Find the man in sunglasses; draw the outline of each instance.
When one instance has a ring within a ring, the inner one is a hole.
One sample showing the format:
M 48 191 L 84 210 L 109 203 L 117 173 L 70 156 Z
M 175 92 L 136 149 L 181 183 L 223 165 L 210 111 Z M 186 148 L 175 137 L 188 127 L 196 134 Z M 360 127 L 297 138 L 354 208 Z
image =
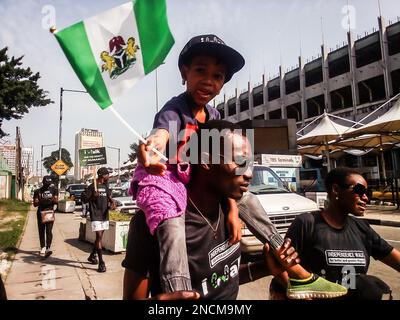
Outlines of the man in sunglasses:
M 328 173 L 325 180 L 325 184 L 328 195 L 328 202 L 324 210 L 317 214 L 305 213 L 296 218 L 289 229 L 286 236 L 292 239 L 292 243 L 299 254 L 302 263 L 307 270 L 323 276 L 330 281 L 340 283 L 349 288 L 348 299 L 380 299 L 385 292 L 379 289 L 377 285 L 373 285 L 377 281 L 370 281 L 367 274 L 371 256 L 400 272 L 400 252 L 391 246 L 372 229 L 366 220 L 355 218 L 364 215 L 368 198 L 367 183 L 360 173 L 350 168 L 335 168 Z M 369 285 L 370 289 L 364 289 Z

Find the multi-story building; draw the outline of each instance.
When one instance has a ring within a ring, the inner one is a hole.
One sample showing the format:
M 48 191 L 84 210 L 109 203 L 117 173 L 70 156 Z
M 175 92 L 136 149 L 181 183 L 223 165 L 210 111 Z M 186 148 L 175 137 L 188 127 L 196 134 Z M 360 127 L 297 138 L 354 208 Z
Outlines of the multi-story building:
M 32 175 L 34 174 L 34 149 L 31 147 L 23 147 L 21 151 L 21 157 L 22 167 L 24 168 L 24 172 L 23 170 L 25 176 Z
M 15 175 L 15 171 L 16 151 L 16 146 L 14 145 L 0 145 L 0 152 L 8 167 L 11 171 L 13 175 Z
M 347 32 L 347 38 L 342 45 L 328 51 L 324 44 L 321 45 L 321 52 L 318 57 L 305 62 L 301 55 L 298 59 L 298 65 L 284 73 L 284 66 L 279 66 L 279 76 L 268 80 L 263 76 L 262 83 L 253 86 L 248 82 L 248 88 L 241 93 L 237 88 L 234 97 L 224 97 L 224 101 L 216 104 L 222 118 L 234 122 L 240 122 L 250 119 L 281 119 L 292 118 L 296 120 L 299 130 L 325 111 L 350 120 L 359 121 L 383 103 L 400 92 L 400 21 L 386 23 L 383 17 L 378 17 L 378 28 L 374 28 L 372 33 L 357 37 L 351 32 Z M 377 166 L 376 160 L 366 159 L 367 163 Z M 388 159 L 390 164 L 390 156 L 386 155 Z
M 84 149 L 104 147 L 104 140 L 103 133 L 97 130 L 93 129 L 83 129 L 83 127 L 80 131 L 75 134 L 75 154 L 74 175 L 75 179 L 79 180 L 83 178 L 85 175 L 90 173 L 90 168 L 81 167 L 79 160 L 79 150 Z

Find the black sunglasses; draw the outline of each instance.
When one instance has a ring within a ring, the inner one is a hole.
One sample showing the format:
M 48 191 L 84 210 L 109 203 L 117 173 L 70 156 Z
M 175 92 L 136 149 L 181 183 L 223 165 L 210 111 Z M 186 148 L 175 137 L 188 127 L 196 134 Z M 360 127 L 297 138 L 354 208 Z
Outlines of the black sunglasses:
M 352 191 L 360 197 L 362 197 L 364 195 L 368 195 L 368 188 L 367 188 L 362 184 L 358 183 L 354 185 L 345 185 L 344 188 L 352 190 Z

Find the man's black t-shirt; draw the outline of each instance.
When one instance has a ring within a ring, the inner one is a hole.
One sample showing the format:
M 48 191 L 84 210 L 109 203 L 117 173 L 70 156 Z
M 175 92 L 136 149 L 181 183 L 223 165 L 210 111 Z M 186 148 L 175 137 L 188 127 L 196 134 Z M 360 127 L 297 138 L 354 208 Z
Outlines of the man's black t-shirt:
M 303 266 L 308 270 L 317 274 L 322 275 L 327 279 L 333 282 L 342 283 L 342 277 L 349 273 L 363 274 L 367 273 L 370 261 L 370 256 L 376 259 L 381 259 L 387 256 L 391 252 L 393 248 L 372 229 L 367 221 L 350 216 L 346 217 L 346 222 L 344 228 L 340 229 L 333 228 L 326 223 L 320 213 L 312 214 L 308 212 L 297 217 L 290 227 L 286 235 L 292 240 L 292 244 L 299 254 Z
M 38 211 L 54 210 L 53 209 L 54 204 L 52 200 L 53 197 L 58 195 L 58 189 L 53 186 L 51 186 L 47 188 L 40 188 L 34 191 L 34 199 L 39 199 Z
M 86 197 L 89 203 L 90 217 L 91 221 L 109 221 L 109 200 L 108 200 L 111 195 L 111 190 L 109 189 L 107 184 L 97 184 L 97 190 L 100 196 L 94 197 L 94 185 L 92 184 L 88 186 L 86 193 L 87 197 Z
M 191 277 L 192 287 L 199 292 L 202 298 L 209 299 L 227 300 L 236 299 L 239 287 L 240 244 L 229 245 L 229 235 L 225 222 L 225 216 L 221 210 L 221 219 L 215 238 L 213 232 L 202 216 L 187 209 L 185 218 L 186 230 L 186 241 L 190 273 Z M 150 275 L 151 281 L 151 290 L 153 296 L 161 292 L 159 280 L 159 253 L 158 244 L 154 237 L 150 236 L 143 212 L 139 212 L 133 218 L 130 225 L 126 255 L 125 259 L 122 264 L 124 267 L 144 276 Z M 217 219 L 214 221 L 210 221 L 214 227 L 217 223 Z

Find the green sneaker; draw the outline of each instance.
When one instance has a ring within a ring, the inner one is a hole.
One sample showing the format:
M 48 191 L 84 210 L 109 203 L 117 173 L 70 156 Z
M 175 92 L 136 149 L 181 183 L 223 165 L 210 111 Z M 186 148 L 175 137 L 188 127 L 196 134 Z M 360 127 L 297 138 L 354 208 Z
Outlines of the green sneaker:
M 312 274 L 310 278 L 303 280 L 293 279 L 289 279 L 289 281 L 286 294 L 289 299 L 326 299 L 339 297 L 347 294 L 347 289 L 339 284 L 331 282 L 317 275 Z

